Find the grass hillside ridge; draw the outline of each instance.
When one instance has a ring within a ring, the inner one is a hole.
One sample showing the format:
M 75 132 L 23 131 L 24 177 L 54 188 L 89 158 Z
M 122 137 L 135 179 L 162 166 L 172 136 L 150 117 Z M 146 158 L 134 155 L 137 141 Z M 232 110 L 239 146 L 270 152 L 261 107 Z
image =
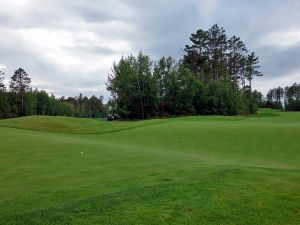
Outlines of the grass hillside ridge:
M 0 184 L 0 224 L 153 224 L 283 224 L 298 225 L 300 220 L 300 114 L 261 109 L 258 115 L 248 117 L 198 116 L 142 121 L 120 121 L 111 122 L 89 119 L 78 119 L 63 117 L 26 117 L 0 121 Z

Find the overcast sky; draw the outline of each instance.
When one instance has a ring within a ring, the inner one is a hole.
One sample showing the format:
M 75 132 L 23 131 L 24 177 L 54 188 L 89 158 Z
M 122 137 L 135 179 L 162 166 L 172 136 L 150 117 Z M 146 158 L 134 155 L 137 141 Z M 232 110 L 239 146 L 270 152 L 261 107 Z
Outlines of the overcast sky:
M 103 96 L 107 99 L 109 95 L 105 88 L 106 77 L 110 71 L 113 61 L 118 61 L 122 55 L 136 54 L 141 50 L 155 59 L 164 56 L 180 57 L 185 44 L 189 44 L 189 35 L 199 29 L 207 29 L 216 23 L 223 27 L 229 36 L 236 35 L 242 38 L 249 50 L 255 51 L 260 58 L 264 77 L 254 80 L 254 87 L 265 94 L 268 89 L 272 87 L 289 85 L 295 82 L 300 82 L 300 0 L 157 0 L 31 0 L 0 0 L 0 67 L 6 74 L 6 83 L 17 68 L 21 67 L 26 70 L 32 79 L 32 86 L 45 90 L 58 96 L 74 96 L 79 94 Z

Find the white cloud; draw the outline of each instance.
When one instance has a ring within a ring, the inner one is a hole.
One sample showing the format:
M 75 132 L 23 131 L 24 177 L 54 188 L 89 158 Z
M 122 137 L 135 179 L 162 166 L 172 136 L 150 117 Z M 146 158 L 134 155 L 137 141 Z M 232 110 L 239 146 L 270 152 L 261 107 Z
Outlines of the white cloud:
M 0 69 L 3 70 L 6 68 L 6 65 L 0 63 Z
M 14 1 L 10 0 L 0 0 L 1 5 L 6 7 L 19 7 L 23 6 L 28 3 L 28 0 L 12 0 Z
M 200 1 L 195 1 L 199 15 L 202 21 L 203 23 L 203 21 L 207 24 L 209 24 L 209 26 L 215 23 L 215 21 L 214 19 L 218 9 L 221 5 L 221 2 L 218 0 L 204 0 Z
M 253 85 L 253 89 L 256 89 L 263 93 L 265 96 L 271 88 L 275 88 L 279 86 L 283 87 L 289 86 L 296 82 L 299 82 L 300 80 L 300 70 L 299 70 L 289 74 L 283 74 L 282 76 L 274 78 L 266 78 L 262 77 L 260 78 L 254 79 L 252 85 Z
M 34 51 L 32 52 L 50 63 L 59 66 L 67 72 L 76 72 L 89 73 L 100 67 L 107 66 L 107 62 L 112 63 L 111 58 L 124 53 L 128 53 L 132 51 L 131 43 L 129 41 L 122 39 L 117 39 L 105 37 L 89 31 L 72 31 L 62 30 L 40 29 L 19 29 L 16 33 L 20 38 L 23 43 L 26 43 L 28 51 Z M 104 55 L 99 52 L 84 52 L 85 48 L 96 49 L 98 48 L 105 49 L 112 52 Z M 77 47 L 81 48 L 81 51 L 72 51 Z
M 295 29 L 293 30 L 284 30 L 273 32 L 269 34 L 266 35 L 259 40 L 259 44 L 265 46 L 272 46 L 282 48 L 286 48 L 294 46 L 299 44 L 300 42 L 300 29 Z

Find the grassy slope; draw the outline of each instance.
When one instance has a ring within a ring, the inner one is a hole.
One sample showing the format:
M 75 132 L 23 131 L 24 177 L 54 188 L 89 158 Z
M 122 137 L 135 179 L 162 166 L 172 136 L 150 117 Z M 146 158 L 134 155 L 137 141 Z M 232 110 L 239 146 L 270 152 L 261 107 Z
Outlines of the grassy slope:
M 264 110 L 258 116 L 245 118 L 241 117 L 221 117 L 217 116 L 197 117 L 187 117 L 164 120 L 154 120 L 139 122 L 116 122 L 110 123 L 103 121 L 57 117 L 36 117 L 22 118 L 0 121 L 0 224 L 252 224 L 300 224 L 300 113 L 281 113 L 276 111 Z M 33 130 L 52 131 L 42 132 Z M 8 128 L 17 127 L 22 129 Z
M 65 117 L 55 116 L 29 116 L 27 117 L 22 117 L 4 120 L 0 120 L 0 126 L 3 127 L 15 128 L 32 130 L 58 133 L 83 134 L 100 134 L 130 129 L 149 124 L 153 124 L 153 121 L 145 121 L 129 122 L 131 121 L 113 122 L 108 123 L 103 120 L 97 120 L 82 118 Z

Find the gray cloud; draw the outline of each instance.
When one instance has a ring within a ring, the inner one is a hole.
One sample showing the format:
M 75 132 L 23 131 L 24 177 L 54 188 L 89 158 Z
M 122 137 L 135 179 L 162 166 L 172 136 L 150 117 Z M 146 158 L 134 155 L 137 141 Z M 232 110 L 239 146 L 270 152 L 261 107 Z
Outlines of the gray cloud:
M 300 44 L 298 45 L 291 47 L 293 48 L 283 49 L 278 49 L 270 47 L 262 48 L 260 49 L 261 53 L 262 63 L 263 67 L 262 70 L 264 73 L 266 78 L 275 78 L 289 74 L 291 74 L 299 72 L 299 74 L 300 76 L 300 71 L 299 71 L 300 65 L 299 66 L 300 54 Z M 298 82 L 300 81 L 299 79 Z
M 30 74 L 34 86 L 52 92 L 56 95 L 77 95 L 81 92 L 87 95 L 105 95 L 107 100 L 109 95 L 105 89 L 105 82 L 113 61 L 118 61 L 122 55 L 135 54 L 141 50 L 155 58 L 163 56 L 172 56 L 180 59 L 184 45 L 188 43 L 190 34 L 200 28 L 207 29 L 215 23 L 224 27 L 230 37 L 234 34 L 242 38 L 250 50 L 254 50 L 260 57 L 264 77 L 254 83 L 258 89 L 265 93 L 271 84 L 277 86 L 288 82 L 300 82 L 300 29 L 299 18 L 300 2 L 296 0 L 277 1 L 273 0 L 260 1 L 218 0 L 162 0 L 158 1 L 118 0 L 107 1 L 97 0 L 80 0 L 76 1 L 68 0 L 0 0 L 0 65 L 4 66 L 8 78 L 17 67 L 22 67 Z

